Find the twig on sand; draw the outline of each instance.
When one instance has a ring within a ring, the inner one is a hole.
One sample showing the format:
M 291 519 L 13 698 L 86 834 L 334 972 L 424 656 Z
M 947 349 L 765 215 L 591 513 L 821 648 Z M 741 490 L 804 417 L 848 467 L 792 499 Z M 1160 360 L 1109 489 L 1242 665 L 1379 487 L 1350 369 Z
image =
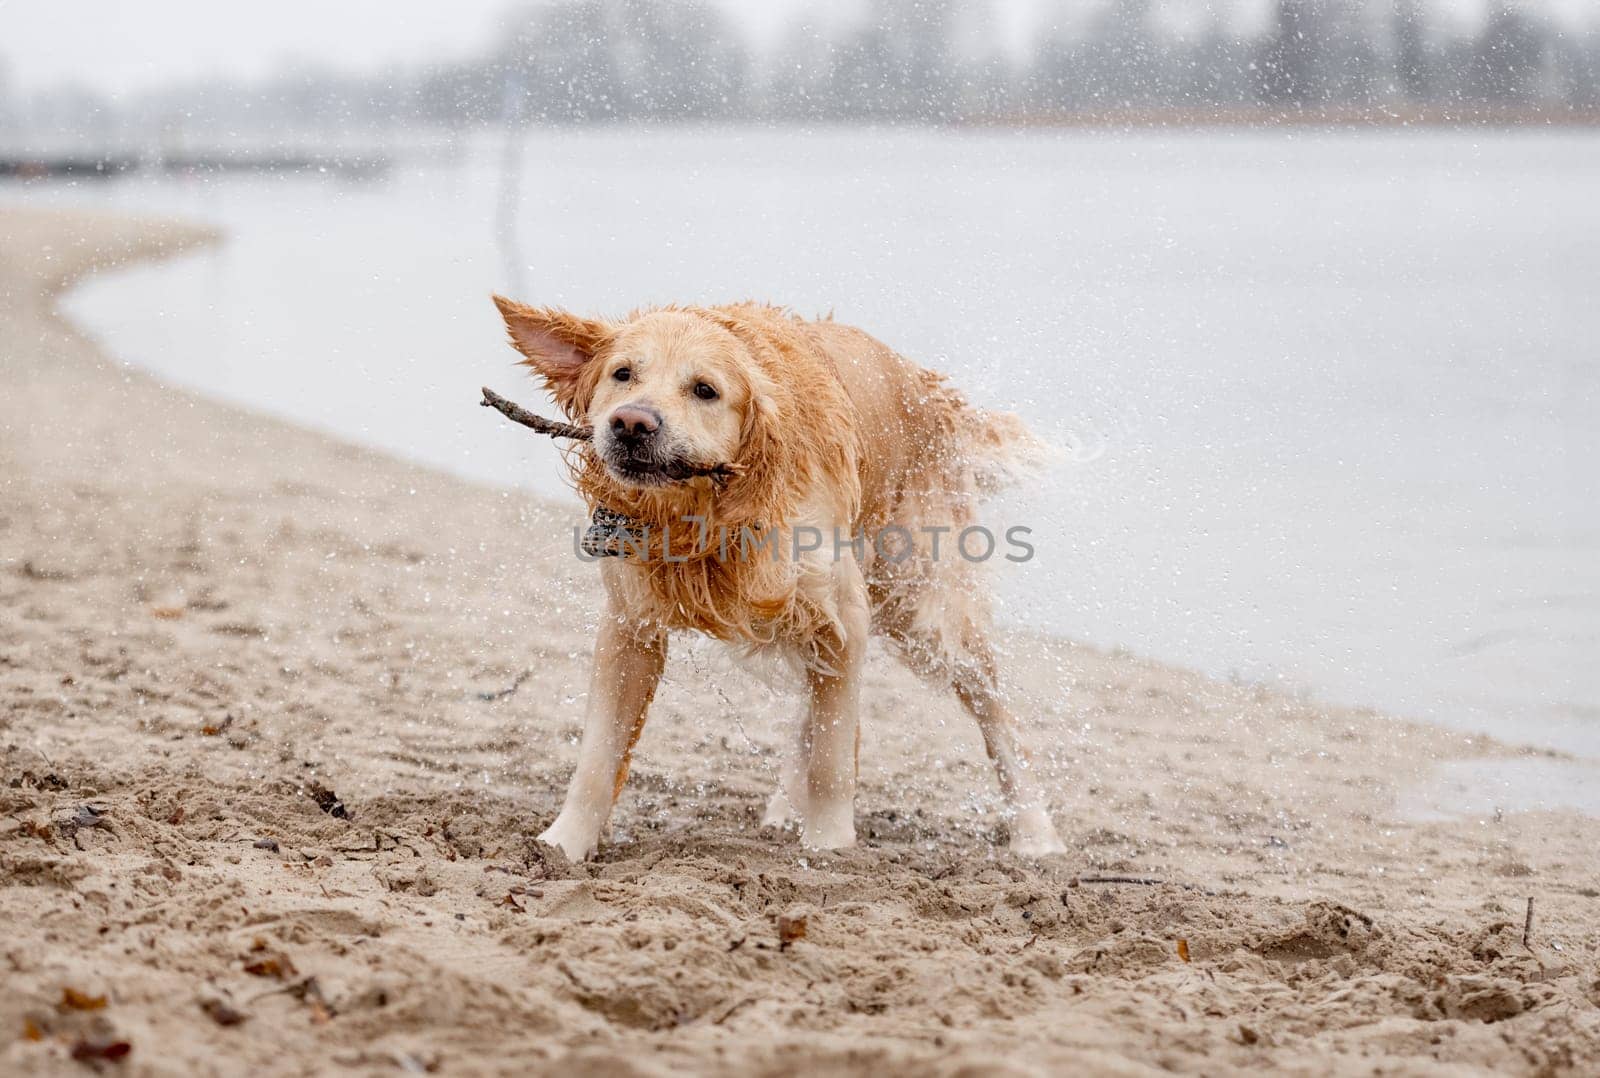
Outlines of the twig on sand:
M 327 1008 L 327 1002 L 317 977 L 313 975 L 278 985 L 253 994 L 240 1003 L 241 1009 L 249 1006 L 262 999 L 279 994 L 288 994 L 299 1000 L 309 1002 Z
M 546 419 L 505 398 L 486 387 L 482 387 L 480 406 L 493 408 L 512 421 L 547 436 L 582 441 L 593 441 L 593 427 Z M 733 463 L 701 464 L 673 461 L 663 469 L 669 479 L 682 480 L 700 477 L 708 477 L 722 482 L 742 474 L 743 466 Z
M 1183 890 L 1198 892 L 1208 896 L 1215 897 L 1221 893 L 1195 884 L 1191 884 L 1151 877 L 1117 876 L 1082 876 L 1073 878 L 1067 886 L 1074 887 L 1087 884 L 1151 886 L 1176 886 Z
M 1527 900 L 1527 905 L 1522 942 L 1524 947 L 1531 951 L 1531 940 L 1534 922 L 1534 898 L 1530 895 Z
M 514 695 L 520 687 L 532 674 L 532 669 L 525 669 L 517 674 L 508 687 L 496 690 L 481 691 L 476 694 L 479 701 L 492 702 Z
M 758 997 L 750 996 L 739 1000 L 724 1009 L 713 1021 L 713 1025 L 722 1025 L 738 1011 L 751 1004 L 757 1002 Z

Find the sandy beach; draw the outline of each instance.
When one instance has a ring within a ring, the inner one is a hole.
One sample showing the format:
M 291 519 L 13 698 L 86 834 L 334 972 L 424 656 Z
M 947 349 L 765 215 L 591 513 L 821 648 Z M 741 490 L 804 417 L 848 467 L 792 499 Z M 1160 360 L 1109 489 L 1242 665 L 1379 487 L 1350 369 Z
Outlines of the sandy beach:
M 989 1073 L 1593 1074 L 1600 1051 L 1600 820 L 1558 812 L 1408 823 L 1397 803 L 1438 761 L 1522 757 L 1533 751 L 1363 711 L 1339 710 L 1045 637 L 1015 635 L 1005 642 L 1019 711 L 1031 718 L 1069 855 L 1038 864 L 1015 860 L 996 845 L 1004 830 L 977 732 L 958 707 L 875 653 L 865 697 L 858 849 L 819 855 L 757 825 L 795 700 L 705 647 L 677 640 L 608 843 L 593 863 L 572 865 L 531 840 L 554 815 L 574 754 L 598 591 L 593 569 L 571 557 L 572 510 L 446 476 L 169 388 L 114 361 L 116 342 L 89 342 L 54 313 L 55 296 L 85 273 L 219 239 L 182 225 L 70 213 L 0 210 L 0 918 L 0 1072 L 22 1074 L 546 1073 L 580 1074 Z M 463 369 L 460 402 L 472 408 L 478 372 Z

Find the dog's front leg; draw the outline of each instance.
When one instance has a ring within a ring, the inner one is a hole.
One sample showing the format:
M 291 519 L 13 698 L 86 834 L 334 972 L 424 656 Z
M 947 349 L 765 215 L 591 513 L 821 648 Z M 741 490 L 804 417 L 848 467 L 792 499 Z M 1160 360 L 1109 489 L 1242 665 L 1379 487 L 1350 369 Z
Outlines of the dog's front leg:
M 612 614 L 603 619 L 596 644 L 589 697 L 576 769 L 571 779 L 562 810 L 550 827 L 539 836 L 539 842 L 559 847 L 574 861 L 591 856 L 627 776 L 630 753 L 644 726 L 646 712 L 660 678 L 666 657 L 666 634 L 626 622 Z
M 842 639 L 835 641 L 833 660 L 827 670 L 812 668 L 808 671 L 809 709 L 803 734 L 804 796 L 801 808 L 801 842 L 811 848 L 830 849 L 855 845 L 854 797 L 858 768 L 859 736 L 859 693 L 869 622 L 864 581 L 853 558 L 839 562 L 836 577 Z

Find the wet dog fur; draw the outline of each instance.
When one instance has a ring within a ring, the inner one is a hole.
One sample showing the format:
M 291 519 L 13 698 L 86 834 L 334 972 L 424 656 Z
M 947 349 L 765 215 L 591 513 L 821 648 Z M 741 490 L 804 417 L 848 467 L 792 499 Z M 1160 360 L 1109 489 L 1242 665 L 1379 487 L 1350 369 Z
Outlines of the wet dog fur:
M 669 632 L 693 630 L 746 649 L 779 649 L 804 669 L 809 710 L 763 822 L 797 825 L 804 845 L 827 849 L 853 845 L 861 671 L 868 635 L 878 633 L 919 673 L 952 689 L 979 725 L 1007 804 L 1013 851 L 1035 857 L 1063 849 L 1001 690 L 981 566 L 951 553 L 950 539 L 972 523 L 980 497 L 1006 482 L 1040 447 L 1015 417 L 975 409 L 940 375 L 917 366 L 861 330 L 760 304 L 646 309 L 619 320 L 588 318 L 495 297 L 513 343 L 570 419 L 593 426 L 594 441 L 575 458 L 576 487 L 584 499 L 638 521 L 667 543 L 643 557 L 606 558 L 600 565 L 606 595 L 578 761 L 561 812 L 539 839 L 580 860 L 594 853 L 627 775 L 629 758 L 664 666 Z M 684 464 L 736 464 L 732 479 L 674 479 Z M 740 549 L 707 536 L 768 537 L 777 555 L 740 556 Z M 885 557 L 869 538 L 880 534 L 909 545 Z M 817 550 L 792 542 L 797 529 L 828 537 Z

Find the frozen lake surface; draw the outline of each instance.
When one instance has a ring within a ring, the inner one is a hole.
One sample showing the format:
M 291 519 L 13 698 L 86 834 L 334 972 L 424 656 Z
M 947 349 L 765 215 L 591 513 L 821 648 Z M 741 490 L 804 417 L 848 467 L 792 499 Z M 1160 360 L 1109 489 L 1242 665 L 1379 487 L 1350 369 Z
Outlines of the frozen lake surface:
M 1600 756 L 1600 137 L 1541 132 L 999 133 L 616 130 L 528 133 L 513 257 L 496 248 L 499 144 L 491 139 L 401 166 L 386 182 L 355 185 L 318 177 L 118 182 L 72 189 L 0 188 L 0 195 L 174 213 L 218 223 L 230 237 L 218 250 L 87 282 L 66 306 L 121 357 L 173 381 L 481 480 L 562 494 L 552 448 L 477 408 L 478 384 L 538 402 L 506 346 L 488 292 L 612 314 L 653 302 L 766 298 L 861 325 L 924 364 L 946 370 L 981 404 L 1014 409 L 1076 454 L 1058 474 L 995 507 L 995 520 L 1034 527 L 1038 560 L 998 570 L 1005 619 L 1199 668 L 1572 751 Z M 340 398 L 355 389 L 372 408 L 356 413 Z

